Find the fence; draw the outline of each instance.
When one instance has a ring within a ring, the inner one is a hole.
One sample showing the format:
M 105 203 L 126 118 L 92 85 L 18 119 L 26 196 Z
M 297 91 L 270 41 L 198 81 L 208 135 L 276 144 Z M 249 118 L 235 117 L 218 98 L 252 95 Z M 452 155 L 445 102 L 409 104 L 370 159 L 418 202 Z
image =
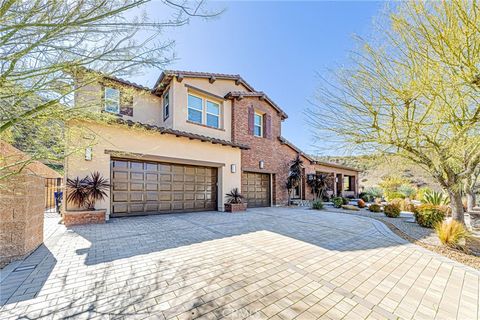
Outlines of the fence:
M 45 211 L 48 212 L 58 212 L 59 206 L 59 199 L 57 199 L 61 193 L 62 189 L 61 187 L 61 183 L 62 179 L 60 178 L 46 178 L 45 181 Z

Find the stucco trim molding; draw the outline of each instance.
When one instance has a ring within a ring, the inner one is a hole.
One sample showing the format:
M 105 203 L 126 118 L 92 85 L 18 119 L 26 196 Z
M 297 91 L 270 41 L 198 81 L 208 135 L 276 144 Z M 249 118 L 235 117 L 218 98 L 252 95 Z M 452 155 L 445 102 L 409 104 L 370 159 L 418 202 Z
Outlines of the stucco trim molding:
M 104 150 L 105 154 L 109 154 L 112 158 L 129 159 L 139 160 L 146 161 L 151 160 L 149 161 L 159 162 L 174 163 L 192 165 L 214 167 L 223 167 L 227 164 L 222 163 L 206 161 L 191 159 L 169 157 L 154 155 L 139 153 L 135 153 L 127 151 L 115 150 Z

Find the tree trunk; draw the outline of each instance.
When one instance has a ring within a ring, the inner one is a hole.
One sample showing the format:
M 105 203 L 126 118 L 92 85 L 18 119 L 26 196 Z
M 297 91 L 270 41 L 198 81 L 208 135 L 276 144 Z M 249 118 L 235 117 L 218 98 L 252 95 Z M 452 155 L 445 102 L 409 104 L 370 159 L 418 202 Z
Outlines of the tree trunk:
M 467 212 L 469 212 L 473 211 L 473 208 L 476 204 L 476 196 L 474 192 L 470 191 L 466 193 L 467 201 Z
M 464 224 L 464 212 L 461 193 L 459 192 L 452 191 L 448 191 L 449 196 L 450 200 L 450 204 L 452 211 L 452 218 L 463 224 Z

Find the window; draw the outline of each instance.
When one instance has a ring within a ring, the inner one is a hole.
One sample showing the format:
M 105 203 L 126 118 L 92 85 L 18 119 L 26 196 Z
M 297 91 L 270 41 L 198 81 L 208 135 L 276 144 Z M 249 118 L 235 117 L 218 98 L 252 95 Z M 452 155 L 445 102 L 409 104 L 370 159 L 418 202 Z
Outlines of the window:
M 188 120 L 194 122 L 202 124 L 203 106 L 203 102 L 201 98 L 188 94 Z
M 117 114 L 121 113 L 120 112 L 120 91 L 117 89 L 112 88 L 108 87 L 105 87 L 104 97 L 105 107 L 105 111 Z
M 164 119 L 162 120 L 166 120 L 169 116 L 169 92 L 166 92 L 163 97 L 163 111 Z
M 219 119 L 220 115 L 220 109 L 219 104 L 212 102 L 207 100 L 206 105 L 207 103 L 206 116 L 206 122 L 207 126 L 213 127 L 215 128 L 219 128 L 219 123 L 220 123 Z
M 350 176 L 344 176 L 343 179 L 343 190 L 346 191 L 352 191 L 351 186 L 351 181 Z
M 263 135 L 263 115 L 256 113 L 254 115 L 254 135 L 260 137 L 264 136 Z
M 215 128 L 220 128 L 220 104 L 204 98 L 192 94 L 188 94 L 188 119 L 189 121 Z

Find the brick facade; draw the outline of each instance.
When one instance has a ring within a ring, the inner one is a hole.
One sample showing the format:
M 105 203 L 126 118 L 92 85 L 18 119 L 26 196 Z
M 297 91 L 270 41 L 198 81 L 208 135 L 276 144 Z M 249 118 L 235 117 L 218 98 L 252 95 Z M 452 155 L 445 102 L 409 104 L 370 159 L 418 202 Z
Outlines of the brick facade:
M 3 186 L 0 189 L 0 267 L 14 260 L 20 259 L 34 251 L 43 241 L 44 209 L 45 204 L 44 185 L 44 178 L 39 176 L 23 173 L 14 176 L 2 182 Z
M 100 224 L 105 223 L 106 217 L 106 210 L 96 210 L 94 211 L 67 211 L 63 213 L 63 221 L 65 226 L 79 225 L 88 224 Z
M 288 199 L 288 195 L 285 185 L 287 180 L 289 169 L 289 164 L 299 153 L 279 140 L 281 133 L 281 115 L 268 102 L 257 97 L 244 97 L 243 99 L 237 100 L 233 100 L 232 109 L 232 141 L 236 143 L 241 143 L 249 146 L 250 150 L 242 150 L 241 158 L 242 164 L 242 171 L 260 172 L 272 174 L 272 201 L 273 205 L 283 205 L 287 203 Z M 249 128 L 249 114 L 248 109 L 253 106 L 256 112 L 261 113 L 265 116 L 269 115 L 271 119 L 271 129 L 269 137 L 257 137 L 251 134 Z M 315 167 L 308 159 L 302 156 L 305 174 L 315 173 Z M 306 185 L 305 180 L 302 183 L 302 198 L 309 200 L 313 199 L 313 195 L 310 188 Z M 264 169 L 259 169 L 259 161 L 264 160 Z

